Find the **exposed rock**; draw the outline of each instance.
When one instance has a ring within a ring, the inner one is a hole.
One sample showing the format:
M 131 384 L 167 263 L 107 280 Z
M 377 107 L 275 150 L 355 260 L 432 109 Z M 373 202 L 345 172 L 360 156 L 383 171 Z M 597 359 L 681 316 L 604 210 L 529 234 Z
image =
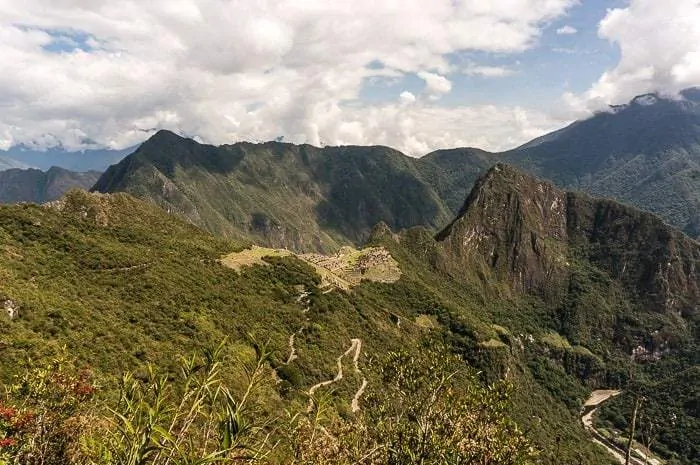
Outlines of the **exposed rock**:
M 457 260 L 447 262 L 457 267 L 468 266 L 475 256 L 485 260 L 498 276 L 506 280 L 515 291 L 534 293 L 547 297 L 556 289 L 560 288 L 567 275 L 566 251 L 567 233 L 566 193 L 549 184 L 526 175 L 506 165 L 498 164 L 478 181 L 455 221 L 437 235 L 448 255 Z
M 6 299 L 3 303 L 4 310 L 6 311 L 10 319 L 13 319 L 19 316 L 19 312 L 20 308 L 14 301 L 10 299 Z

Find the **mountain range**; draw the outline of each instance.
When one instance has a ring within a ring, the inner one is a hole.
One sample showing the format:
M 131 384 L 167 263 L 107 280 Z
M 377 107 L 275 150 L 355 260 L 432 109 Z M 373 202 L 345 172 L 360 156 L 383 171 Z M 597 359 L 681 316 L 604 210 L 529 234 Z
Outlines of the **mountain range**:
M 271 142 L 262 144 L 240 143 L 218 147 L 200 144 L 167 131 L 160 131 L 139 147 L 137 151 L 106 171 L 92 189 L 101 192 L 126 192 L 154 203 L 213 233 L 234 237 L 251 237 L 264 245 L 290 248 L 301 251 L 330 251 L 345 243 L 364 241 L 375 224 L 382 220 L 397 229 L 423 224 L 436 227 L 447 222 L 451 214 L 429 184 L 422 179 L 413 159 L 386 147 L 318 147 Z
M 399 349 L 415 354 L 443 343 L 479 370 L 485 384 L 504 378 L 515 386 L 510 414 L 540 449 L 544 463 L 610 464 L 605 452 L 590 442 L 579 420 L 579 408 L 590 388 L 630 386 L 630 362 L 635 365 L 634 385 L 653 393 L 656 386 L 681 383 L 689 388 L 672 400 L 657 396 L 641 423 L 673 414 L 684 427 L 660 423 L 656 451 L 683 464 L 697 463 L 700 423 L 690 387 L 698 381 L 698 308 L 700 244 L 649 213 L 611 201 L 566 191 L 500 163 L 479 178 L 457 214 L 437 234 L 430 225 L 394 230 L 381 221 L 368 235 L 367 245 L 391 255 L 401 275 L 385 281 L 361 280 L 352 290 L 329 285 L 323 273 L 283 251 L 263 251 L 256 261 L 249 261 L 244 241 L 212 236 L 157 207 L 124 193 L 102 194 L 73 190 L 60 200 L 41 207 L 29 205 L 0 207 L 1 268 L 3 277 L 0 299 L 11 302 L 18 316 L 0 319 L 3 373 L 9 377 L 27 354 L 40 360 L 64 346 L 103 377 L 110 387 L 122 369 L 137 368 L 146 362 L 171 367 L 174 357 L 207 341 L 214 343 L 225 334 L 237 341 L 232 350 L 244 350 L 246 334 L 254 333 L 268 338 L 275 354 L 270 365 L 282 382 L 269 394 L 268 404 L 304 402 L 308 387 L 336 378 L 336 407 L 341 413 L 361 380 L 357 377 L 333 378 L 337 356 L 361 340 L 364 356 L 356 356 L 371 392 L 382 392 L 382 379 L 368 359 Z M 626 426 L 628 400 L 614 410 L 621 431 Z M 334 256 L 308 255 L 317 264 L 330 263 Z M 234 270 L 221 265 L 234 260 L 249 264 Z
M 497 162 L 506 162 L 563 187 L 615 199 L 652 212 L 696 238 L 700 233 L 700 197 L 698 186 L 700 175 L 700 89 L 692 88 L 673 99 L 653 94 L 638 96 L 628 104 L 616 106 L 506 152 L 493 153 L 471 148 L 440 150 L 415 160 L 387 147 L 317 147 L 270 142 L 262 144 L 241 143 L 216 147 L 200 144 L 165 131 L 158 132 L 140 148 L 70 152 L 60 148 L 41 152 L 22 146 L 12 147 L 0 161 L 0 169 L 38 167 L 44 171 L 54 165 L 73 171 L 102 171 L 117 162 L 94 187 L 102 192 L 122 190 L 153 201 L 211 232 L 241 237 L 249 234 L 265 244 L 307 250 L 328 250 L 347 242 L 363 242 L 375 221 L 386 220 L 393 228 L 427 224 L 438 227 L 459 209 L 474 180 Z M 87 187 L 83 180 L 63 183 L 64 187 Z M 37 201 L 34 197 L 17 198 L 19 201 Z M 405 205 L 421 205 L 416 209 L 405 209 Z
M 271 142 L 260 144 L 240 143 L 218 147 L 200 144 L 161 130 L 124 160 L 108 169 L 93 188 L 99 192 L 124 191 L 153 202 L 214 233 L 240 237 L 250 236 L 266 245 L 304 250 L 330 250 L 346 242 L 362 243 L 375 223 L 383 220 L 393 229 L 425 224 L 438 228 L 457 212 L 475 179 L 496 163 L 506 162 L 563 187 L 609 197 L 652 212 L 696 238 L 700 232 L 700 184 L 700 90 L 687 90 L 680 101 L 653 95 L 636 97 L 629 105 L 613 108 L 508 152 L 491 153 L 476 149 L 439 150 L 416 160 L 387 147 L 317 147 Z
M 75 172 L 56 167 L 52 167 L 46 171 L 35 169 L 11 169 L 0 171 L 0 203 L 8 204 L 22 202 L 42 203 L 58 199 L 68 191 L 73 188 L 89 189 L 99 178 L 101 173 L 96 171 L 80 172 Z
M 468 192 L 467 186 L 473 182 L 475 167 L 488 168 L 497 160 L 517 166 L 527 172 L 549 180 L 560 186 L 618 200 L 652 212 L 694 237 L 700 236 L 700 196 L 700 90 L 694 88 L 681 92 L 681 98 L 671 99 L 652 94 L 637 97 L 626 105 L 613 107 L 606 111 L 534 140 L 516 149 L 501 153 L 492 154 L 473 149 L 457 149 L 438 151 L 427 155 L 423 160 L 436 164 L 441 170 L 444 191 L 454 193 L 451 198 L 445 197 L 451 209 L 458 208 L 459 198 Z
M 385 354 L 402 354 L 410 361 L 440 347 L 468 362 L 480 384 L 504 406 L 510 388 L 507 416 L 539 453 L 534 463 L 612 464 L 612 457 L 593 442 L 581 423 L 581 406 L 592 389 L 611 388 L 624 390 L 598 413 L 599 434 L 612 444 L 629 429 L 635 403 L 644 399 L 636 433 L 638 447 L 651 436 L 652 449 L 670 464 L 700 464 L 700 417 L 696 387 L 700 382 L 700 294 L 697 181 L 700 93 L 688 89 L 679 100 L 649 94 L 502 154 L 466 148 L 438 151 L 416 160 L 388 147 L 318 147 L 271 142 L 211 146 L 161 130 L 101 175 L 15 170 L 0 172 L 0 192 L 8 199 L 31 196 L 48 201 L 69 184 L 95 182 L 91 193 L 76 189 L 45 205 L 0 205 L 0 300 L 9 314 L 0 316 L 0 382 L 9 383 L 25 358 L 53 360 L 63 349 L 100 377 L 106 403 L 117 394 L 123 370 L 132 370 L 142 380 L 148 363 L 162 368 L 170 380 L 176 378 L 176 360 L 201 346 L 231 341 L 223 350 L 229 358 L 247 360 L 260 351 L 259 339 L 269 340 L 269 385 L 261 396 L 261 412 L 304 412 L 313 393 L 329 392 L 329 422 L 318 427 L 328 435 L 372 424 L 386 425 L 381 409 L 364 409 L 364 402 L 381 395 L 394 377 L 377 364 Z M 21 191 L 12 176 L 34 175 Z M 233 371 L 224 374 L 237 388 L 244 377 Z M 437 365 L 419 376 L 441 375 Z M 467 399 L 468 383 L 454 394 Z M 289 461 L 282 451 L 277 463 Z

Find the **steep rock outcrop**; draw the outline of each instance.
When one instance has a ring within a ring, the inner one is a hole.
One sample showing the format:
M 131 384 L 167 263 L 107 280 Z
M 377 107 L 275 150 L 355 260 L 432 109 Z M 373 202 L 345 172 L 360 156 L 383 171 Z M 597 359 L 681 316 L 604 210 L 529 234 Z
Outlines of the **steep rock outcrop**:
M 476 260 L 484 262 L 516 291 L 538 294 L 547 297 L 552 296 L 566 278 L 566 248 L 567 238 L 566 193 L 549 184 L 523 174 L 508 165 L 498 164 L 477 182 L 456 219 L 446 228 L 437 235 L 447 255 L 455 259 L 446 262 L 458 266 L 468 266 Z
M 696 267 L 700 260 L 700 244 L 653 215 L 607 199 L 595 199 L 580 193 L 566 192 L 506 165 L 498 164 L 478 180 L 456 219 L 436 236 L 443 251 L 443 266 L 455 275 L 467 267 L 481 267 L 498 278 L 505 280 L 514 292 L 536 294 L 553 301 L 562 297 L 570 271 L 570 261 L 582 260 L 595 266 L 621 285 L 631 298 L 648 311 L 675 315 L 686 318 L 697 316 L 700 299 L 700 281 Z

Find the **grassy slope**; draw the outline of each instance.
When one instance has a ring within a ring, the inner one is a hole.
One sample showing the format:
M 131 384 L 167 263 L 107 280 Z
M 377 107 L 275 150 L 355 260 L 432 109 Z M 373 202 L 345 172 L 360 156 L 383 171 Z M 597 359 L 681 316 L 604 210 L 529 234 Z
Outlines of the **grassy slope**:
M 425 271 L 421 278 L 429 288 L 446 299 L 458 302 L 463 289 L 448 295 L 450 276 L 471 291 L 472 303 L 461 301 L 458 306 L 470 308 L 471 314 L 504 327 L 496 336 L 485 333 L 478 338 L 478 348 L 496 348 L 499 340 L 512 347 L 523 346 L 523 379 L 534 378 L 538 384 L 575 413 L 586 387 L 625 386 L 629 377 L 629 353 L 641 346 L 652 352 L 662 351 L 663 364 L 644 363 L 638 367 L 645 384 L 662 382 L 666 386 L 674 384 L 672 370 L 662 368 L 672 362 L 678 368 L 697 367 L 697 361 L 682 360 L 682 353 L 695 350 L 698 339 L 697 280 L 693 271 L 699 259 L 700 249 L 697 243 L 648 214 L 610 201 L 593 199 L 584 195 L 559 193 L 554 195 L 540 183 L 525 179 L 516 171 L 502 166 L 479 183 L 458 221 L 444 233 L 450 235 L 450 242 L 435 244 L 429 232 L 417 229 L 404 234 L 405 244 L 420 258 L 413 261 L 411 270 L 420 269 L 421 263 L 430 262 L 449 273 L 438 278 Z M 544 300 L 518 292 L 496 283 L 529 273 L 535 280 L 546 277 L 536 271 L 541 266 L 548 277 L 559 275 L 556 288 L 533 287 L 532 294 L 543 295 Z M 698 414 L 690 406 L 682 416 L 689 431 L 665 434 L 662 447 L 674 447 L 679 453 L 692 454 L 687 448 L 678 448 L 686 436 L 695 437 Z M 546 207 L 557 196 L 567 205 L 560 223 Z M 693 405 L 693 389 L 678 388 L 678 402 Z M 504 362 L 488 354 L 484 370 L 502 367 Z M 516 206 L 513 214 L 499 214 L 507 206 Z M 660 405 L 671 406 L 668 397 L 661 396 Z M 529 388 L 522 392 L 537 392 L 536 388 L 524 381 Z
M 422 228 L 415 228 L 395 237 L 385 231 L 376 232 L 372 239 L 373 244 L 386 246 L 407 271 L 396 286 L 377 286 L 376 293 L 388 294 L 405 302 L 403 306 L 414 319 L 426 314 L 434 318 L 440 325 L 439 336 L 480 370 L 486 382 L 505 376 L 515 385 L 516 405 L 513 414 L 527 432 L 545 447 L 542 463 L 610 463 L 607 456 L 590 443 L 578 421 L 578 411 L 588 391 L 577 378 L 567 373 L 564 361 L 553 353 L 551 357 L 542 339 L 551 332 L 551 322 L 547 321 L 549 312 L 539 300 L 514 296 L 502 285 L 483 282 L 475 270 L 466 270 L 458 279 L 443 273 L 428 264 L 441 254 L 429 231 Z

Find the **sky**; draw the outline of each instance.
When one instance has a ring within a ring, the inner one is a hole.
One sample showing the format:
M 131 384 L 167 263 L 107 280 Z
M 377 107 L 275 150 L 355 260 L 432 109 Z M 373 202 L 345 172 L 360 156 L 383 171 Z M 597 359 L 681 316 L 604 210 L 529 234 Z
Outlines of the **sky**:
M 71 150 L 100 147 L 124 148 L 142 141 L 158 129 L 169 129 L 207 143 L 277 140 L 318 145 L 378 144 L 390 146 L 417 157 L 439 148 L 470 146 L 494 151 L 508 149 L 644 92 L 671 94 L 700 83 L 700 0 L 367 0 L 9 0 L 0 0 L 0 149 L 19 144 L 42 148 L 60 145 Z

